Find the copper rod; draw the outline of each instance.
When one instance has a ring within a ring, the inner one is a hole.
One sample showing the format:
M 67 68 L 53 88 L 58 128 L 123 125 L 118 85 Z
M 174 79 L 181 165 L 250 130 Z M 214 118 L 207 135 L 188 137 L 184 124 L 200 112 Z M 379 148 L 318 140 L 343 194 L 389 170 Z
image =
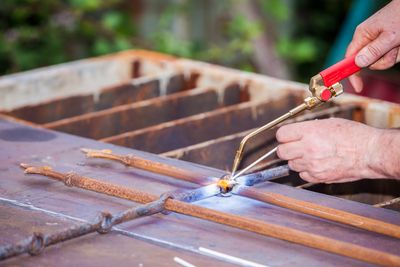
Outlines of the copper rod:
M 264 202 L 269 203 L 286 208 L 321 218 L 345 224 L 366 230 L 398 238 L 400 238 L 400 226 L 388 223 L 378 220 L 366 217 L 340 210 L 296 199 L 279 194 L 270 192 L 262 192 L 246 186 L 237 186 L 233 193 L 237 193 L 244 196 Z
M 215 181 L 209 179 L 206 177 L 192 171 L 174 166 L 146 159 L 142 157 L 131 155 L 121 155 L 113 153 L 111 150 L 94 150 L 84 148 L 80 150 L 89 158 L 101 158 L 116 161 L 128 166 L 137 168 L 168 176 L 202 185 L 206 185 Z
M 364 247 L 354 244 L 337 240 L 327 237 L 298 230 L 283 226 L 218 211 L 187 203 L 174 199 L 167 199 L 165 202 L 165 209 L 182 214 L 191 216 L 241 229 L 279 239 L 299 244 L 337 254 L 372 263 L 385 266 L 400 266 L 400 256 Z M 63 182 L 67 185 L 73 186 L 92 191 L 140 202 L 145 203 L 153 201 L 158 198 L 157 196 L 137 190 L 99 181 L 95 179 L 71 173 L 64 174 L 54 171 L 48 167 L 31 167 L 26 164 L 20 164 L 25 169 L 25 173 L 32 174 L 39 174 Z M 123 188 L 123 193 L 115 189 Z M 139 197 L 134 195 L 139 194 Z

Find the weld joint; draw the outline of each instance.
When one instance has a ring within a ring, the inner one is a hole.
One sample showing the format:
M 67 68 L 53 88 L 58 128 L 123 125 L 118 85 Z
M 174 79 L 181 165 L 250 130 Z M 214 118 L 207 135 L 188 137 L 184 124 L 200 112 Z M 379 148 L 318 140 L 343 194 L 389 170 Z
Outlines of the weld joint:
M 31 255 L 36 255 L 40 254 L 43 250 L 45 246 L 45 239 L 43 234 L 41 233 L 35 233 L 37 232 L 33 233 L 32 239 L 30 244 L 28 253 Z
M 112 222 L 113 217 L 111 213 L 107 212 L 102 212 L 100 216 L 100 225 L 98 230 L 97 228 L 97 232 L 101 234 L 105 234 L 109 232 L 111 229 L 113 225 Z
M 159 199 L 156 201 L 159 201 L 161 204 L 162 208 L 161 213 L 165 215 L 167 215 L 171 212 L 167 210 L 166 211 L 165 205 L 167 200 L 172 199 L 174 199 L 176 197 L 174 193 L 172 192 L 166 192 L 162 194 L 161 194 Z
M 75 177 L 76 179 L 77 175 L 77 174 L 71 171 L 71 172 L 66 173 L 65 178 L 63 181 L 65 185 L 69 187 L 73 187 L 73 181 Z

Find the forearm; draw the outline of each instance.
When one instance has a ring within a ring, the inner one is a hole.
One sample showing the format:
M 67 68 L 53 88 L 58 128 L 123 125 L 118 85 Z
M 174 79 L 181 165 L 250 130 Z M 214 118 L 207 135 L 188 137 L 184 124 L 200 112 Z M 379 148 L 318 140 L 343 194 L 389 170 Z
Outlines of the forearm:
M 369 177 L 372 178 L 389 178 L 400 179 L 400 130 L 395 130 L 383 129 L 378 131 L 378 135 L 373 142 L 370 153 L 370 167 L 376 175 L 378 177 Z

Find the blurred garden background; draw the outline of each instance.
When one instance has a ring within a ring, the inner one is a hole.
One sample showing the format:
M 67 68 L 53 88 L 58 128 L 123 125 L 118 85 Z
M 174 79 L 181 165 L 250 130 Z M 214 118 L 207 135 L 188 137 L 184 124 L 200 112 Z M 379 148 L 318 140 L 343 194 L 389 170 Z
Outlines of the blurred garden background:
M 300 0 L 124 0 L 0 0 L 0 75 L 8 74 L 78 59 L 101 55 L 128 49 L 147 49 L 227 66 L 235 68 L 308 83 L 310 77 L 324 68 L 342 58 L 347 44 L 350 40 L 355 26 L 389 1 L 375 0 L 357 0 L 349 1 L 327 0 L 320 1 Z

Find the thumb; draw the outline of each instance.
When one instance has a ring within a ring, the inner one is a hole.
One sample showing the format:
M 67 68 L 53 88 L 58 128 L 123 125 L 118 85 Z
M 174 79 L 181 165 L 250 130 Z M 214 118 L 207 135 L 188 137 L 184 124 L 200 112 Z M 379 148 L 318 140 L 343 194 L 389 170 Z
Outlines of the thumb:
M 366 67 L 374 63 L 378 60 L 385 54 L 397 45 L 395 41 L 397 35 L 393 32 L 382 32 L 378 37 L 366 46 L 360 50 L 355 59 L 355 64 L 362 68 Z

